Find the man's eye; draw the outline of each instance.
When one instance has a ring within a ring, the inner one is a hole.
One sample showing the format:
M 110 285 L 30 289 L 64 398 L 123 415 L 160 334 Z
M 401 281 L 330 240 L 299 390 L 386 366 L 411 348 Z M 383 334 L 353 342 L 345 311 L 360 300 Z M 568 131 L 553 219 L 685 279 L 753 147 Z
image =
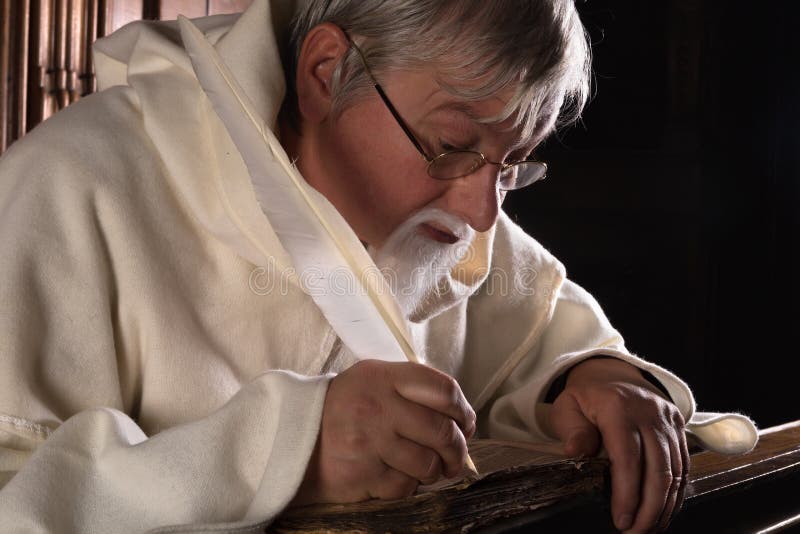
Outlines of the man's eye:
M 442 152 L 446 152 L 464 150 L 468 150 L 467 144 L 455 144 L 440 140 L 439 142 L 439 146 Z

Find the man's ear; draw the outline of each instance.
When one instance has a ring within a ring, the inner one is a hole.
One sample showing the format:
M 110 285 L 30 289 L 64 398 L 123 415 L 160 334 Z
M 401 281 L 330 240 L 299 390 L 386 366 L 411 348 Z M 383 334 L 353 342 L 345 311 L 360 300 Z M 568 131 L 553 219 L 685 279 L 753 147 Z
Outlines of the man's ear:
M 334 70 L 350 47 L 349 39 L 339 27 L 331 23 L 322 23 L 311 29 L 304 40 L 298 60 L 296 84 L 298 106 L 301 122 L 311 122 L 318 123 L 324 120 L 330 113 L 332 99 L 331 88 L 331 81 Z

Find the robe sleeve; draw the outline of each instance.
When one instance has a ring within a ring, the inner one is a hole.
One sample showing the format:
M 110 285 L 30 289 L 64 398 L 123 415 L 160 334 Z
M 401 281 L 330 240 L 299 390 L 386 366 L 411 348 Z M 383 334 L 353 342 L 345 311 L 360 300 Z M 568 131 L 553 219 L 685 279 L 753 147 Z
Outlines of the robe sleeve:
M 484 286 L 470 301 L 469 321 L 475 334 L 468 341 L 470 354 L 467 358 L 478 371 L 464 375 L 474 384 L 479 377 L 491 377 L 483 390 L 472 385 L 469 389 L 481 393 L 474 395 L 480 420 L 490 438 L 549 441 L 554 439 L 541 424 L 550 405 L 544 401 L 548 390 L 555 380 L 570 368 L 588 358 L 602 355 L 618 358 L 650 373 L 663 386 L 687 422 L 687 429 L 706 448 L 726 453 L 740 453 L 751 449 L 759 439 L 753 421 L 742 414 L 697 413 L 693 393 L 686 383 L 670 371 L 628 351 L 621 335 L 610 323 L 597 302 L 588 292 L 564 276 L 563 266 L 505 216 L 501 216 L 495 237 L 493 254 L 494 264 L 488 280 L 496 273 L 509 273 L 504 277 L 514 281 L 525 280 L 519 274 L 529 272 L 530 285 L 511 284 L 512 292 L 487 291 Z
M 302 480 L 306 464 L 316 442 L 317 428 L 328 377 L 305 378 L 290 372 L 276 371 L 263 374 L 243 388 L 218 411 L 198 421 L 174 427 L 149 437 L 125 414 L 113 408 L 93 408 L 74 414 L 50 434 L 34 422 L 5 415 L 0 422 L 0 459 L 6 474 L 12 477 L 0 491 L 0 530 L 34 532 L 139 532 L 169 526 L 171 531 L 194 531 L 265 524 L 289 504 Z M 21 451 L 34 449 L 29 458 Z
M 287 371 L 271 371 L 251 379 L 213 411 L 190 421 L 147 434 L 136 422 L 138 388 L 132 361 L 147 366 L 147 354 L 135 354 L 120 338 L 115 278 L 118 267 L 110 257 L 101 219 L 107 179 L 120 169 L 148 172 L 146 164 L 118 160 L 120 156 L 158 166 L 144 142 L 109 138 L 122 129 L 108 128 L 106 138 L 92 142 L 90 131 L 76 132 L 95 150 L 74 151 L 72 144 L 60 149 L 69 109 L 50 120 L 61 127 L 44 126 L 10 148 L 0 163 L 0 410 L 0 532 L 138 532 L 190 524 L 189 531 L 267 522 L 293 499 L 314 448 L 330 376 L 306 377 Z M 127 146 L 124 156 L 107 150 L 109 146 Z M 116 210 L 116 220 L 126 222 L 126 214 Z
M 490 431 L 494 436 L 521 439 L 522 433 L 529 432 L 537 439 L 552 439 L 541 427 L 539 419 L 546 408 L 545 396 L 551 384 L 571 367 L 591 357 L 605 355 L 620 359 L 654 375 L 665 388 L 687 422 L 695 412 L 695 402 L 688 385 L 668 370 L 630 353 L 625 347 L 622 337 L 610 324 L 594 298 L 574 282 L 566 279 L 558 290 L 552 315 L 541 336 L 499 390 L 497 398 L 491 406 Z

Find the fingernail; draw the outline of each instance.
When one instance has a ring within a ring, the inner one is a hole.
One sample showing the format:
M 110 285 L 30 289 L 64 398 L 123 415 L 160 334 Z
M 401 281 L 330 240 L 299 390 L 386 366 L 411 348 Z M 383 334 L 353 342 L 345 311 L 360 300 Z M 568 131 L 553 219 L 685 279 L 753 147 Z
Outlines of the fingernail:
M 632 525 L 633 519 L 629 513 L 624 515 L 618 516 L 616 523 L 617 528 L 620 530 L 627 530 Z

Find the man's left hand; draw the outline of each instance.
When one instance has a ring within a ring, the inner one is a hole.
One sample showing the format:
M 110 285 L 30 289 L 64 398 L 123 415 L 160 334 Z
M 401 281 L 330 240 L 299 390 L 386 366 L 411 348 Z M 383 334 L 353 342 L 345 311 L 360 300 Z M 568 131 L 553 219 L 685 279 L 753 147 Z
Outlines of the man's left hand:
M 602 442 L 610 458 L 612 494 L 611 501 L 612 515 L 616 527 L 625 532 L 636 533 L 664 530 L 681 507 L 690 461 L 684 429 L 684 419 L 675 405 L 664 398 L 657 388 L 643 377 L 637 368 L 620 359 L 589 359 L 573 367 L 568 377 L 565 388 L 553 403 L 548 422 L 552 431 L 565 445 L 565 453 L 571 456 L 589 456 L 597 454 Z

